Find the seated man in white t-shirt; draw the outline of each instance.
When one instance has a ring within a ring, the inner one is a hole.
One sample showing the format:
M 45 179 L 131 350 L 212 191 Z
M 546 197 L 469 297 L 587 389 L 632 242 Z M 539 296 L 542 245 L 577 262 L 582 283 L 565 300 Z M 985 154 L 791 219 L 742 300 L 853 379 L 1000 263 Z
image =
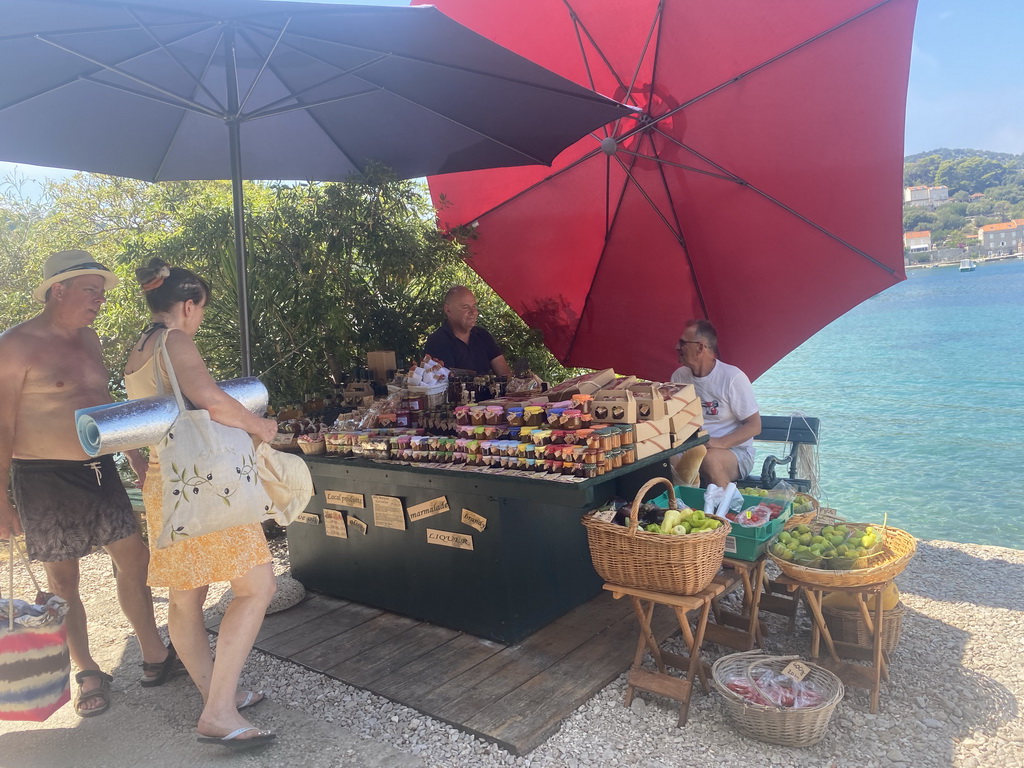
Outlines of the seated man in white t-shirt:
M 706 445 L 707 453 L 701 462 L 699 471 L 701 485 L 706 486 L 711 483 L 723 487 L 748 475 L 753 467 L 754 455 L 753 438 L 762 431 L 758 404 L 748 377 L 738 368 L 718 360 L 717 334 L 712 324 L 705 320 L 692 320 L 687 323 L 677 347 L 681 367 L 672 374 L 671 381 L 675 383 L 693 384 L 703 407 L 705 428 L 711 437 Z

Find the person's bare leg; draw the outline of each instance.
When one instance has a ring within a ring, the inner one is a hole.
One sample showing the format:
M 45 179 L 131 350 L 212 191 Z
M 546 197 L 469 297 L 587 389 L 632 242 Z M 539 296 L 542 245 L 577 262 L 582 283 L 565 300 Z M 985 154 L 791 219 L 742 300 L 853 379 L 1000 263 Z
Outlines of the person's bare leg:
M 204 625 L 203 608 L 208 590 L 207 585 L 191 590 L 169 589 L 168 626 L 171 639 L 178 657 L 184 665 L 190 677 L 199 690 L 205 703 L 208 693 L 213 667 L 213 657 L 209 643 L 209 636 Z
M 70 656 L 79 670 L 99 670 L 100 668 L 91 655 L 88 638 L 86 613 L 80 595 L 80 577 L 79 560 L 71 560 L 42 563 L 47 577 L 50 591 L 65 600 L 68 606 L 65 622 Z M 83 678 L 81 689 L 83 694 L 100 687 L 101 679 L 94 676 Z M 98 699 L 92 699 L 81 703 L 80 710 L 90 710 L 100 707 L 104 704 Z
M 156 626 L 151 590 L 146 583 L 149 560 L 149 550 L 138 533 L 105 546 L 116 567 L 116 578 L 118 599 L 122 610 L 134 630 L 145 662 L 157 663 L 165 661 L 168 652 Z
M 267 607 L 276 591 L 276 584 L 271 563 L 265 563 L 254 567 L 242 577 L 230 582 L 235 596 L 227 608 L 219 628 L 215 660 L 203 711 L 197 726 L 201 735 L 222 737 L 239 728 L 252 726 L 237 710 L 236 703 L 237 686 L 242 669 L 262 624 Z M 241 734 L 240 739 L 254 737 L 256 733 Z
M 701 483 L 704 487 L 711 483 L 723 487 L 739 479 L 739 470 L 738 461 L 735 455 L 731 450 L 722 448 L 708 448 L 700 468 Z

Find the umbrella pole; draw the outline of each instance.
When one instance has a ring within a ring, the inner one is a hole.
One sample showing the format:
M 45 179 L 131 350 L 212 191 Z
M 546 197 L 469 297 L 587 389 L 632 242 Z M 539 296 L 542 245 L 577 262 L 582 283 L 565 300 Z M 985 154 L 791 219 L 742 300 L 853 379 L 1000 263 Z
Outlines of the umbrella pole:
M 244 207 L 242 180 L 238 87 L 236 65 L 234 28 L 228 24 L 224 34 L 227 106 L 229 114 L 234 117 L 227 119 L 233 204 L 236 273 L 239 315 L 241 371 L 243 377 L 251 376 L 250 329 L 245 242 Z
M 239 127 L 237 122 L 231 121 L 228 127 L 229 133 L 234 223 L 235 255 L 239 317 L 241 368 L 243 377 L 251 376 L 250 331 L 250 318 L 249 314 L 245 238 L 243 186 L 242 188 Z

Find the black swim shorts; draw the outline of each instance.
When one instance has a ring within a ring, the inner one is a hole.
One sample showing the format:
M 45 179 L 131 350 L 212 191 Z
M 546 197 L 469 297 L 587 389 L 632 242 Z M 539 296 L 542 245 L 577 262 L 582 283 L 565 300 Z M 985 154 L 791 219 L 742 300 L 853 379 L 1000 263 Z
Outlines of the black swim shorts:
M 93 548 L 118 541 L 139 532 L 138 521 L 121 480 L 112 456 L 106 455 L 90 461 L 38 460 L 13 459 L 11 463 L 11 485 L 13 497 L 25 533 L 29 557 L 46 563 L 80 558 L 90 554 Z

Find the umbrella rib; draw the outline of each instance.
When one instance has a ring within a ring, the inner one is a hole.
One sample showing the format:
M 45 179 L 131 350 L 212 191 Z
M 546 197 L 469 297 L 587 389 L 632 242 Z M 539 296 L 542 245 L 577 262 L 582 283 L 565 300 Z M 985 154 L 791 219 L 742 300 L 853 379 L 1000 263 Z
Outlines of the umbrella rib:
M 214 104 L 220 104 L 219 100 L 206 87 L 201 80 L 196 78 L 173 51 L 169 48 L 156 36 L 151 27 L 145 24 L 132 9 L 126 7 L 125 9 L 138 25 L 153 41 L 179 68 L 183 72 L 194 82 L 197 87 L 201 89 Z
M 463 72 L 515 84 L 524 85 L 534 89 L 539 89 L 577 100 L 591 102 L 595 101 L 603 103 L 608 99 L 604 96 L 590 91 L 582 93 L 562 89 L 504 76 L 500 74 L 419 57 L 357 45 L 347 42 L 329 40 L 310 35 L 293 32 L 290 37 L 300 40 L 311 41 L 332 46 L 339 46 L 361 51 L 378 54 L 397 59 L 435 66 L 446 70 Z M 337 66 L 300 49 L 291 46 L 294 50 L 315 60 L 330 66 Z
M 661 120 L 672 116 L 676 113 L 751 75 L 755 72 L 827 36 L 890 3 L 896 0 L 882 0 L 879 3 L 844 20 L 829 28 L 754 66 L 711 89 L 694 97 L 685 103 L 673 109 L 656 119 Z
M 890 274 L 895 275 L 895 271 L 884 263 L 820 225 L 777 198 L 740 177 L 735 176 L 735 182 L 749 189 L 812 227 L 836 242 L 866 259 Z M 686 144 L 676 141 L 678 145 L 713 166 L 728 174 L 730 172 Z
M 193 100 L 176 94 L 157 85 L 130 74 L 118 66 L 104 63 L 94 58 L 40 35 L 36 35 L 37 39 L 54 47 L 120 76 L 126 79 L 165 95 L 176 102 L 178 107 L 217 116 L 215 112 Z M 116 89 L 120 87 L 93 79 L 96 73 L 92 75 L 78 77 L 100 85 L 108 85 Z
M 245 122 L 261 118 L 275 116 L 295 111 L 307 110 L 313 108 L 385 91 L 384 87 L 374 86 L 364 90 L 332 98 L 311 102 L 281 107 L 269 110 L 262 110 L 242 116 Z
M 160 97 L 154 94 L 147 93 L 124 86 L 99 80 L 91 76 L 81 76 L 77 79 L 133 96 L 142 98 L 166 105 L 176 109 L 182 109 L 199 113 L 218 119 L 224 119 L 224 115 L 193 102 L 182 103 L 181 101 Z
M 248 90 L 243 98 L 239 103 L 238 110 L 234 117 L 239 118 L 243 113 L 245 105 L 251 96 L 264 71 L 268 68 L 270 61 L 276 51 L 292 20 L 289 16 L 285 21 L 272 45 L 270 50 L 266 55 L 260 68 L 251 82 Z M 245 34 L 243 30 L 236 28 L 240 36 L 255 50 L 257 50 L 251 39 Z

